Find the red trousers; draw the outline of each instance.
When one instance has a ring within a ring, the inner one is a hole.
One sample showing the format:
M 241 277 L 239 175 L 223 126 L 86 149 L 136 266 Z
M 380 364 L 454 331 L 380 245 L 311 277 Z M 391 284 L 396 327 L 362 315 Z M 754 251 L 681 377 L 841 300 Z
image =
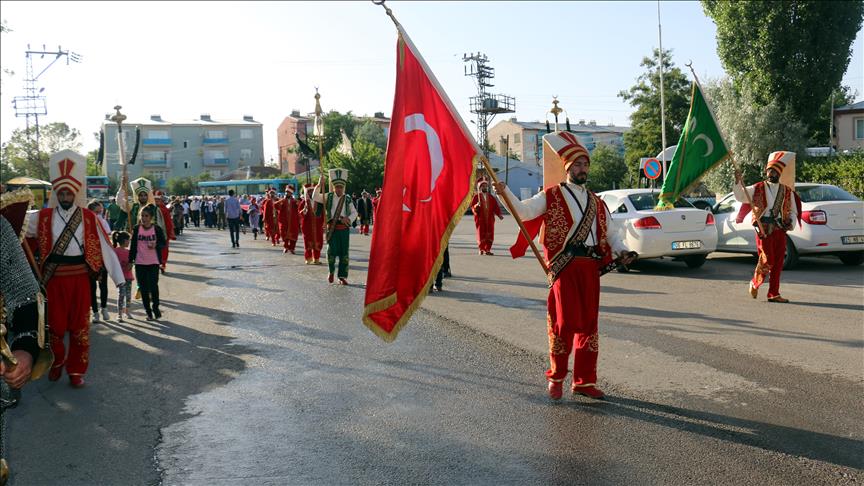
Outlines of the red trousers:
M 767 297 L 770 298 L 780 295 L 780 281 L 786 249 L 786 231 L 776 229 L 766 238 L 762 239 L 757 235 L 756 240 L 759 260 L 756 267 L 753 278 L 751 282 L 755 288 L 759 288 L 765 280 L 767 274 L 769 277 L 769 288 Z
M 306 245 L 304 252 L 305 261 L 320 260 L 321 250 L 319 249 L 313 249 Z
M 167 241 L 166 244 L 164 248 L 162 249 L 161 254 L 162 261 L 161 266 L 163 269 L 166 267 L 168 259 L 169 251 L 169 247 Z
M 90 297 L 89 278 L 85 268 L 68 276 L 66 266 L 61 265 L 47 283 L 48 317 L 52 350 L 54 354 L 53 368 L 65 367 L 69 375 L 82 375 L 86 373 L 89 362 L 89 327 Z M 70 333 L 68 357 L 63 343 L 66 332 Z
M 285 239 L 283 242 L 283 247 L 288 250 L 293 252 L 295 249 L 296 244 L 297 240 L 291 240 Z
M 596 369 L 599 349 L 598 318 L 600 287 L 598 268 L 596 260 L 590 258 L 578 257 L 573 260 L 559 275 L 549 293 L 547 301 L 547 322 L 550 351 L 550 369 L 546 371 L 547 380 L 555 382 L 563 381 L 567 376 L 570 353 L 574 354 L 573 387 L 596 385 Z
M 368 235 L 369 233 L 369 225 L 367 224 L 361 224 L 360 227 L 360 234 L 364 235 Z

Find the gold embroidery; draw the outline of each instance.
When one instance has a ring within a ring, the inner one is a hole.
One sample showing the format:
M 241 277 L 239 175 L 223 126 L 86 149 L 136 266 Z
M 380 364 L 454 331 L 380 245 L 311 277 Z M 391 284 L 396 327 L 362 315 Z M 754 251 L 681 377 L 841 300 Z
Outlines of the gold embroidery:
M 545 220 L 544 246 L 548 249 L 555 251 L 560 250 L 563 245 L 569 230 L 569 226 L 566 220 L 564 202 L 562 198 L 560 189 L 549 191 L 549 195 L 554 199 L 551 204 L 547 203 L 547 210 Z
M 599 334 L 594 332 L 588 339 L 586 343 L 586 349 L 591 352 L 598 353 L 599 351 Z
M 547 330 L 549 338 L 549 344 L 550 354 L 555 355 L 561 355 L 566 353 L 564 341 L 554 333 L 551 317 L 548 313 L 547 315 Z

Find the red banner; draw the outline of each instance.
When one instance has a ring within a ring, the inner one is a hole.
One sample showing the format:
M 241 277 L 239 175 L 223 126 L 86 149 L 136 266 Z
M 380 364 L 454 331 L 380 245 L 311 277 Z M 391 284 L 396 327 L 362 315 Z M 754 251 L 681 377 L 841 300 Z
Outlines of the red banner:
M 443 91 L 404 32 L 397 43 L 397 66 L 396 89 L 386 156 L 383 192 L 376 211 L 367 280 L 363 321 L 374 333 L 386 341 L 393 341 L 425 297 L 441 265 L 443 253 L 451 233 L 467 209 L 473 187 L 477 148 Z

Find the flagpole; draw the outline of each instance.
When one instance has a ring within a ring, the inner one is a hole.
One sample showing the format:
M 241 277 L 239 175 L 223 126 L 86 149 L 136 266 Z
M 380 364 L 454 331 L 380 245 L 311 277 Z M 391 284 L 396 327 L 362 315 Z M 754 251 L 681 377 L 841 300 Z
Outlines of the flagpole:
M 666 137 L 665 114 L 664 78 L 663 73 L 663 58 L 662 35 L 662 30 L 660 18 L 660 0 L 657 0 L 658 31 L 659 45 L 659 69 L 660 79 L 661 121 L 661 141 L 662 145 L 661 152 L 662 170 L 665 183 L 667 174 L 666 151 L 666 147 L 667 141 Z M 655 181 L 652 178 L 652 189 Z
M 753 205 L 752 199 L 743 180 L 743 176 L 739 165 L 731 148 L 728 148 L 730 158 L 733 164 L 736 175 L 736 183 L 738 182 L 737 178 L 740 178 L 740 183 L 744 189 L 744 193 L 748 203 L 752 209 Z M 706 101 L 706 105 L 721 139 L 726 140 L 714 114 L 710 103 Z M 703 94 L 704 98 L 704 91 L 697 75 L 692 66 L 692 61 L 684 65 L 689 68 L 694 78 L 695 83 Z M 757 218 L 757 223 L 760 233 L 765 234 L 761 221 Z
M 382 6 L 395 25 L 400 36 L 414 54 L 418 62 L 433 85 L 461 129 L 466 139 L 470 140 L 484 167 L 490 175 L 494 183 L 500 182 L 484 153 L 467 127 L 447 94 L 443 89 L 434 75 L 402 26 L 394 16 L 391 9 L 385 5 L 385 0 L 372 0 L 373 4 Z M 546 275 L 550 274 L 549 269 L 539 250 L 524 225 L 523 221 L 515 210 L 506 192 L 500 194 L 521 232 L 530 245 L 534 254 Z
M 131 233 L 131 213 L 129 204 L 127 191 L 128 185 L 128 166 L 125 160 L 125 148 L 123 143 L 122 128 L 122 123 L 127 117 L 120 112 L 121 106 L 117 104 L 114 108 L 116 112 L 111 118 L 117 125 L 118 155 L 120 164 L 122 168 L 122 173 L 120 186 L 124 195 L 124 212 L 126 213 L 127 231 Z

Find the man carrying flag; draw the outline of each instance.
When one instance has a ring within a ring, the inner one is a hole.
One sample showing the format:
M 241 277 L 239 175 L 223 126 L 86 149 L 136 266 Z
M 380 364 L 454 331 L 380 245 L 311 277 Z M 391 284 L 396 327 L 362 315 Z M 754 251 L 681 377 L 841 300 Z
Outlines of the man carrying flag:
M 800 226 L 800 198 L 791 186 L 781 182 L 781 175 L 794 174 L 795 152 L 780 151 L 771 153 L 765 170 L 766 180 L 744 188 L 741 172 L 736 171 L 736 183 L 733 187 L 735 199 L 744 203 L 738 216 L 737 222 L 741 222 L 748 212 L 752 211 L 752 219 L 756 235 L 758 262 L 748 288 L 750 296 L 756 300 L 758 294 L 758 290 L 768 275 L 769 279 L 768 302 L 786 303 L 790 301 L 780 295 L 780 278 L 786 251 L 786 233 L 794 228 L 796 218 Z M 794 177 L 790 178 L 794 185 Z
M 472 198 L 471 207 L 474 217 L 479 254 L 482 255 L 493 255 L 491 248 L 494 241 L 495 218 L 504 220 L 499 206 L 497 202 L 489 193 L 489 185 L 487 180 L 483 179 L 478 182 L 476 195 Z
M 560 173 L 560 168 L 550 167 L 554 164 L 563 167 L 567 180 L 556 183 L 546 180 L 546 188 L 530 199 L 520 202 L 503 182 L 492 184 L 497 194 L 510 198 L 518 215 L 526 220 L 525 225 L 532 239 L 544 227 L 542 239 L 551 284 L 547 302 L 547 327 L 549 339 L 550 367 L 546 372 L 549 396 L 554 400 L 561 399 L 563 392 L 563 383 L 568 373 L 570 353 L 574 355 L 572 393 L 603 400 L 604 394 L 596 385 L 596 369 L 599 350 L 598 317 L 601 273 L 616 258 L 623 265 L 628 264 L 637 256 L 625 248 L 620 233 L 608 227 L 613 220 L 603 201 L 586 187 L 590 162 L 589 153 L 572 132 L 561 132 L 544 135 L 544 173 Z M 513 258 L 522 256 L 529 243 L 521 234 L 511 251 Z
M 341 285 L 347 285 L 349 258 L 349 238 L 351 225 L 357 217 L 357 211 L 350 196 L 345 193 L 348 174 L 347 169 L 338 168 L 327 171 L 334 191 L 322 195 L 323 179 L 319 180 L 319 184 L 313 193 L 312 200 L 318 203 L 323 203 L 326 222 L 326 231 L 325 240 L 328 244 L 327 254 L 329 269 L 328 282 L 333 284 L 338 261 L 338 277 Z

